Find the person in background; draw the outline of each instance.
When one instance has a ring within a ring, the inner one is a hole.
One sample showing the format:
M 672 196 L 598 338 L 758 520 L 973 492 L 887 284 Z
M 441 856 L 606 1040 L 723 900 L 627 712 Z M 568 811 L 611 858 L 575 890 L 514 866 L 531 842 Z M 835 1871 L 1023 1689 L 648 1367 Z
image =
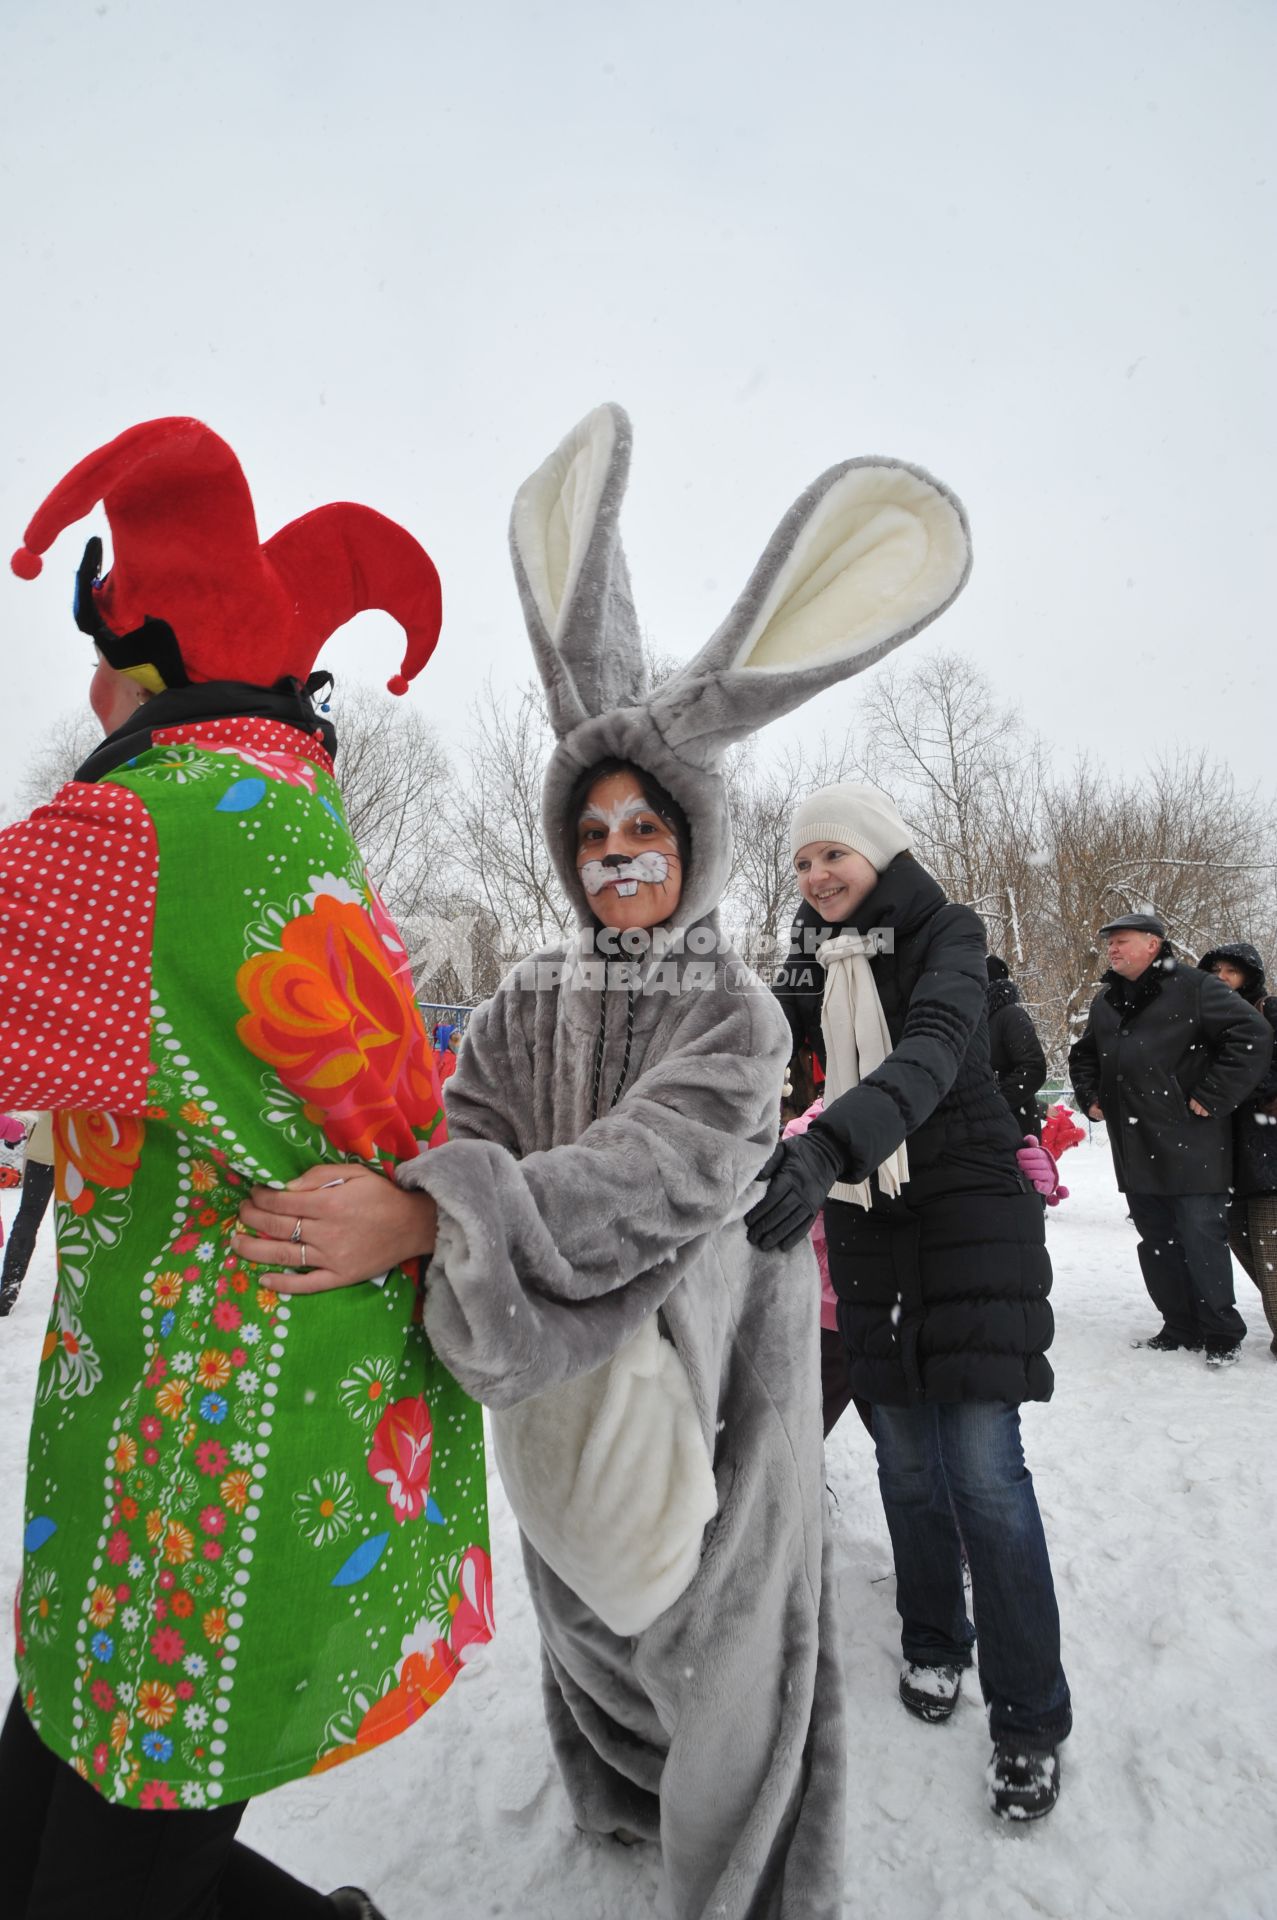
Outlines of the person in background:
M 436 1055 L 436 1065 L 438 1077 L 441 1086 L 449 1080 L 455 1071 L 462 1040 L 461 1028 L 454 1027 L 449 1030 L 446 1046 Z
M 1273 1054 L 1273 1032 L 1262 1014 L 1210 972 L 1178 964 L 1162 921 L 1150 913 L 1130 913 L 1100 927 L 1109 962 L 1100 993 L 1093 999 L 1085 1031 L 1069 1051 L 1069 1070 L 1078 1106 L 1094 1120 L 1106 1120 L 1115 1173 L 1140 1239 L 1138 1256 L 1147 1291 L 1163 1320 L 1159 1330 L 1138 1345 L 1159 1352 L 1205 1350 L 1207 1362 L 1217 1367 L 1235 1362 L 1247 1329 L 1236 1307 L 1228 1240 L 1227 1204 L 1233 1169 L 1233 1113 L 1263 1081 Z
M 1234 1255 L 1258 1289 L 1271 1335 L 1270 1350 L 1277 1356 L 1277 1056 L 1262 1081 L 1234 1113 L 1234 1178 L 1228 1210 L 1229 1244 Z M 1277 997 L 1267 993 L 1264 964 L 1258 951 L 1247 943 L 1231 943 L 1217 947 L 1201 957 L 1200 968 L 1212 973 L 1258 1010 L 1277 1033 Z
M 988 985 L 986 999 L 991 1064 L 997 1083 L 1018 1124 L 1022 1136 L 1040 1137 L 1044 1117 L 1036 1096 L 1046 1080 L 1046 1060 L 1031 1016 L 1021 1002 L 1019 991 L 1003 958 L 991 953 L 987 958 Z
M 39 1229 L 53 1193 L 54 1181 L 54 1152 L 52 1115 L 44 1113 L 37 1116 L 26 1142 L 19 1209 L 11 1227 L 0 1280 L 0 1317 L 8 1316 L 15 1305 L 31 1259 Z
M 822 1210 L 853 1394 L 870 1404 L 884 1510 L 892 1540 L 903 1659 L 898 1692 L 907 1711 L 934 1723 L 952 1714 L 975 1642 L 994 1747 L 988 1776 L 991 1806 L 998 1817 L 1023 1821 L 1047 1815 L 1060 1793 L 1059 1749 L 1072 1725 L 1070 1693 L 1061 1663 L 1059 1617 L 1043 1525 L 1022 1448 L 1019 1406 L 1052 1395 L 1050 1269 L 1036 1182 L 1025 1175 L 1020 1131 L 997 1087 L 989 1061 L 984 927 L 972 909 L 952 903 L 912 855 L 910 834 L 891 799 L 869 786 L 846 783 L 820 789 L 798 807 L 791 824 L 791 847 L 802 901 L 776 988 L 796 1046 L 813 1045 L 826 1071 L 824 1111 L 800 1137 L 785 1141 L 765 1195 L 746 1218 L 751 1238 L 764 1247 L 792 1245 Z M 968 1617 L 963 1580 L 964 1548 L 971 1575 L 975 1626 Z

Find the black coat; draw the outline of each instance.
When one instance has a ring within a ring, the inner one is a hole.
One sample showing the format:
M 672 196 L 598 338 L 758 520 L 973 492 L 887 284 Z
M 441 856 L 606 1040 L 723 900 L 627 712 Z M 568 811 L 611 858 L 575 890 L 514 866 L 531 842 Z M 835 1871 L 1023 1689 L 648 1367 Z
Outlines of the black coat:
M 1104 1112 L 1119 1189 L 1136 1194 L 1172 1195 L 1226 1192 L 1232 1183 L 1232 1113 L 1260 1083 L 1271 1062 L 1274 1034 L 1263 1017 L 1215 976 L 1176 962 L 1168 945 L 1137 982 L 1106 972 L 1104 989 L 1093 1001 L 1086 1030 L 1069 1052 L 1070 1075 L 1078 1105 L 1084 1111 L 1097 1102 Z M 1208 1118 L 1200 1118 L 1189 1111 L 1190 1098 L 1207 1108 Z
M 1277 1053 L 1265 1075 L 1252 1094 L 1238 1106 L 1233 1117 L 1234 1149 L 1234 1192 L 1243 1200 L 1262 1194 L 1277 1193 Z M 1208 972 L 1216 960 L 1229 960 L 1243 969 L 1246 976 L 1240 994 L 1265 1017 L 1270 1027 L 1277 1033 L 1277 998 L 1267 994 L 1263 961 L 1255 948 L 1245 943 L 1233 943 L 1216 948 L 1203 956 L 1198 966 Z
M 1043 1118 L 1035 1096 L 1046 1080 L 1046 1060 L 1031 1017 L 1020 1001 L 1018 986 L 1008 978 L 990 981 L 986 994 L 991 1066 L 1000 1089 L 1015 1118 L 1021 1134 L 1040 1134 Z
M 1054 1380 L 1045 1353 L 1053 1334 L 1042 1204 L 1016 1167 L 1020 1131 L 996 1085 L 989 1059 L 984 930 L 975 912 L 948 902 L 938 885 L 917 863 L 903 856 L 893 862 L 848 927 L 891 929 L 895 948 L 870 960 L 894 1049 L 876 1071 L 833 1103 L 813 1125 L 841 1154 L 843 1179 L 865 1179 L 904 1139 L 911 1173 L 899 1199 L 885 1198 L 873 1177 L 871 1209 L 831 1199 L 824 1210 L 831 1279 L 839 1298 L 839 1323 L 849 1349 L 852 1390 L 874 1404 L 895 1405 L 976 1400 L 1008 1402 L 1050 1398 Z M 804 905 L 796 918 L 791 953 L 776 985 L 797 1045 L 825 1057 L 820 1021 L 824 970 L 802 950 L 820 918 Z

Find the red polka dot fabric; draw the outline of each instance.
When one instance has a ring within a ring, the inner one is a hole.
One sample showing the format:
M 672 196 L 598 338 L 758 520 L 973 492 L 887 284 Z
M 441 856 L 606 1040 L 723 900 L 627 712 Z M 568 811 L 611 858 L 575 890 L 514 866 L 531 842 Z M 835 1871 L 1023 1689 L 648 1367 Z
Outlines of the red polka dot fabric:
M 137 1114 L 146 1105 L 150 1035 L 151 957 L 158 863 L 154 830 L 147 810 L 135 794 L 115 786 L 72 782 L 28 818 L 0 831 L 0 1104 L 33 1109 L 88 1109 Z
M 335 766 L 324 747 L 320 732 L 308 737 L 292 726 L 258 717 L 237 716 L 221 720 L 204 720 L 155 729 L 151 735 L 153 746 L 196 744 L 205 749 L 232 748 L 249 750 L 273 759 L 306 761 L 332 776 Z

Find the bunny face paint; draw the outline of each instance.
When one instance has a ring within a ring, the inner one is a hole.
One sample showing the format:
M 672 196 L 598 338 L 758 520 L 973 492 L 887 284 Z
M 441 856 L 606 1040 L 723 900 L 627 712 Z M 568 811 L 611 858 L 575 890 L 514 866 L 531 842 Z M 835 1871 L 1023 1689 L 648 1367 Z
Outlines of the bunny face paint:
M 576 827 L 576 868 L 595 915 L 604 926 L 622 931 L 632 928 L 651 928 L 666 922 L 677 908 L 682 890 L 682 862 L 676 831 L 649 803 L 633 773 L 623 770 L 602 776 L 590 789 Z

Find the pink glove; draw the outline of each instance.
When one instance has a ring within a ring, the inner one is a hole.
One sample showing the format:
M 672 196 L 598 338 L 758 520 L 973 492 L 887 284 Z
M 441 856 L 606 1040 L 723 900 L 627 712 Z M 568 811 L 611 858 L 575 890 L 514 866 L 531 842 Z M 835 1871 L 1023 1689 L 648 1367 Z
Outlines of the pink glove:
M 1060 1184 L 1056 1161 L 1034 1136 L 1025 1135 L 1023 1144 L 1017 1151 L 1017 1161 L 1021 1174 L 1027 1178 L 1048 1206 L 1058 1205 L 1061 1200 L 1068 1197 L 1068 1189 Z
M 822 1213 L 818 1214 L 813 1224 L 810 1235 L 821 1279 L 821 1301 L 820 1322 L 823 1329 L 837 1330 L 837 1299 L 834 1293 L 829 1273 L 827 1244 Z M 823 1111 L 823 1100 L 818 1097 L 806 1111 L 789 1122 L 783 1130 L 782 1139 L 800 1137 Z

